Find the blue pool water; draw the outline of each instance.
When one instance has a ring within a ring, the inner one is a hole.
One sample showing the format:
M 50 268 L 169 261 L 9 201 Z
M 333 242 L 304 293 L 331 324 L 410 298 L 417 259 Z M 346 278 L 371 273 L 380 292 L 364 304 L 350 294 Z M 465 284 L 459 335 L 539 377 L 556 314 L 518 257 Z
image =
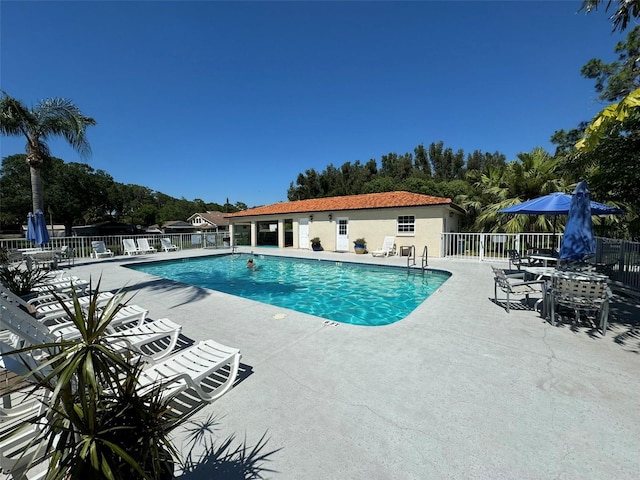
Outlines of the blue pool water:
M 393 267 L 382 267 L 348 263 L 312 260 L 303 260 L 264 255 L 252 256 L 242 254 L 238 255 L 222 255 L 131 265 L 130 268 L 164 278 L 314 315 L 339 322 L 358 325 L 375 326 L 390 324 L 402 319 L 410 313 L 449 278 L 450 273 L 431 270 L 424 271 Z M 246 266 L 248 258 L 254 258 L 257 268 L 251 269 Z

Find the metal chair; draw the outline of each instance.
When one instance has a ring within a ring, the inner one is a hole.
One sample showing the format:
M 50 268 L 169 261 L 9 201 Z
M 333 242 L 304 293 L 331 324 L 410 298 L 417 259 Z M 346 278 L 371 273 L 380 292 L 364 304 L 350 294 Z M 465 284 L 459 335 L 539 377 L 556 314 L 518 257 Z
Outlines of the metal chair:
M 545 286 L 545 280 L 540 280 L 524 281 L 521 276 L 514 277 L 506 274 L 507 273 L 503 269 L 492 266 L 494 274 L 494 299 L 496 304 L 498 303 L 497 290 L 499 288 L 507 294 L 506 303 L 506 311 L 510 312 L 510 295 L 524 295 L 528 301 L 530 293 L 543 293 Z M 512 280 L 521 280 L 515 282 Z
M 57 263 L 59 264 L 66 260 L 67 266 L 71 266 L 75 264 L 75 248 L 71 248 L 65 245 L 61 247 L 59 251 L 55 252 L 55 255 L 57 259 Z
M 519 271 L 522 265 L 529 266 L 531 263 L 527 257 L 522 257 L 518 251 L 514 249 L 510 249 L 506 251 L 509 256 L 509 268 L 511 269 L 514 264 Z
M 552 285 L 550 290 L 551 298 L 551 319 L 552 325 L 556 325 L 556 306 L 564 306 L 574 310 L 576 324 L 580 319 L 581 311 L 587 314 L 594 313 L 600 316 L 599 324 L 603 337 L 606 333 L 608 319 L 610 291 L 607 282 L 607 277 L 586 272 L 559 272 L 552 276 Z

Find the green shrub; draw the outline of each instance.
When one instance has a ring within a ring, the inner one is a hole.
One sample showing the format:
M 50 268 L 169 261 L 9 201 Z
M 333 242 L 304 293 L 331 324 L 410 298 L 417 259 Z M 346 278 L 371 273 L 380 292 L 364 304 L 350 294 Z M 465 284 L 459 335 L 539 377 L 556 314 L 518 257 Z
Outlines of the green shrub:
M 7 288 L 18 296 L 25 296 L 30 294 L 35 286 L 43 281 L 49 274 L 47 271 L 36 268 L 29 270 L 25 269 L 20 266 L 13 266 L 4 264 L 0 266 L 0 282 Z

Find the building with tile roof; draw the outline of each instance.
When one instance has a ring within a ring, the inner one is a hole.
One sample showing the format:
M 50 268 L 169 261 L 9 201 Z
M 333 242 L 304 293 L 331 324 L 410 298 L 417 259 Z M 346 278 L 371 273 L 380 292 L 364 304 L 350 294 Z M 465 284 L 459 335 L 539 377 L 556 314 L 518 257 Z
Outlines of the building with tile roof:
M 381 248 L 385 236 L 395 236 L 396 252 L 408 253 L 408 247 L 414 246 L 419 256 L 426 245 L 430 256 L 440 256 L 441 232 L 458 232 L 464 210 L 453 203 L 451 199 L 402 191 L 388 192 L 312 199 L 271 204 L 225 215 L 229 222 L 230 235 L 235 245 L 272 246 L 308 249 L 311 245 L 310 240 L 316 237 L 320 238 L 323 249 L 333 251 L 353 251 L 353 241 L 358 238 L 365 238 L 369 251 Z

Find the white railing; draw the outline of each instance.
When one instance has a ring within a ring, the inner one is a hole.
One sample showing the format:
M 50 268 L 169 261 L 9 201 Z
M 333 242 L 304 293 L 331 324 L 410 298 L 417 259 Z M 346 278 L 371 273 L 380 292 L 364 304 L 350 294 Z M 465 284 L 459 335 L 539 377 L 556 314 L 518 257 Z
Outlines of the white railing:
M 503 234 L 483 233 L 442 233 L 441 239 L 440 257 L 467 259 L 475 261 L 508 261 L 509 255 L 508 250 L 516 249 L 522 257 L 533 251 L 559 251 L 563 234 L 538 233 Z M 626 287 L 640 291 L 640 243 L 598 237 L 596 254 L 592 261 L 603 268 L 612 280 Z M 229 247 L 228 233 L 193 233 L 144 235 L 149 241 L 150 245 L 161 251 L 160 238 L 170 238 L 171 242 L 182 250 L 201 248 L 218 248 Z M 106 246 L 117 255 L 123 255 L 122 238 L 132 238 L 132 235 L 104 235 L 81 237 L 53 237 L 47 247 L 57 250 L 64 245 L 75 249 L 75 258 L 89 258 L 92 252 L 91 241 L 104 241 Z M 31 242 L 23 238 L 15 239 L 0 239 L 0 246 L 12 251 L 34 247 Z M 239 245 L 247 242 L 248 238 L 237 235 L 234 244 Z
M 533 252 L 559 252 L 562 234 L 534 233 L 508 234 L 476 233 L 442 233 L 441 238 L 441 257 L 457 258 L 478 261 L 508 261 L 510 255 L 508 251 L 512 249 L 517 250 L 522 257 Z M 595 263 L 615 282 L 636 291 L 640 291 L 640 242 L 596 237 L 596 254 L 589 261 Z
M 134 236 L 130 235 L 75 236 L 71 237 L 52 237 L 46 247 L 57 251 L 63 246 L 76 249 L 74 253 L 76 258 L 90 258 L 92 251 L 92 241 L 104 241 L 106 247 L 117 255 L 124 254 L 122 239 L 127 238 L 147 238 L 150 245 L 161 251 L 162 247 L 160 243 L 160 238 L 169 238 L 173 244 L 178 246 L 182 250 L 201 248 L 215 248 L 228 247 L 228 233 L 184 233 L 180 234 L 154 234 Z M 15 239 L 0 239 L 0 246 L 10 251 L 27 249 L 33 247 L 33 243 L 23 238 Z
M 440 257 L 466 258 L 481 261 L 496 261 L 509 259 L 508 250 L 516 250 L 523 256 L 532 251 L 559 251 L 562 234 L 538 233 L 522 233 L 518 234 L 494 233 L 442 233 L 441 238 L 441 246 Z

